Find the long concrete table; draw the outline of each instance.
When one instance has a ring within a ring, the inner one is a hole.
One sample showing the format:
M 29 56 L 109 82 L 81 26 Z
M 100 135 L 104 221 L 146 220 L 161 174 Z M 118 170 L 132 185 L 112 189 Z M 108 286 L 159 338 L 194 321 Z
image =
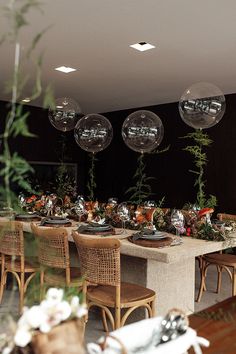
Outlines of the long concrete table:
M 126 240 L 121 240 L 122 265 L 123 269 L 122 273 L 124 281 L 132 281 L 150 288 L 156 291 L 157 296 L 156 305 L 156 313 L 159 315 L 165 315 L 170 308 L 177 307 L 189 314 L 194 312 L 195 292 L 195 257 L 205 254 L 236 246 L 236 233 L 235 238 L 231 238 L 224 242 L 217 242 L 201 240 L 188 237 L 183 237 L 183 245 L 161 248 L 146 248 L 135 245 Z
M 189 237 L 183 237 L 184 242 L 181 245 L 161 248 L 151 248 L 138 246 L 128 241 L 126 238 L 134 232 L 126 229 L 125 234 L 120 234 L 116 237 L 121 240 L 121 258 L 122 280 L 136 283 L 150 288 L 156 291 L 157 296 L 156 305 L 156 311 L 157 315 L 165 315 L 170 308 L 177 307 L 189 314 L 194 312 L 195 288 L 195 257 L 208 253 L 222 250 L 227 248 L 236 246 L 236 234 L 231 234 L 231 238 L 228 238 L 227 241 L 221 242 L 206 241 Z M 67 228 L 69 240 L 73 241 L 70 232 L 76 228 L 75 224 Z M 24 231 L 30 231 L 30 223 L 24 223 Z

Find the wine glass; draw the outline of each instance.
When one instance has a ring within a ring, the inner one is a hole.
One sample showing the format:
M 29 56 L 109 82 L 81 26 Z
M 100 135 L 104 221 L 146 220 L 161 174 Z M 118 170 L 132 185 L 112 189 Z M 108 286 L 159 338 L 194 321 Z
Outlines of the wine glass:
M 144 208 L 145 208 L 147 212 L 146 213 L 146 218 L 148 222 L 147 227 L 153 231 L 156 231 L 156 228 L 154 224 L 153 223 L 153 219 L 154 213 L 156 209 L 156 205 L 155 201 L 151 200 L 149 200 L 144 202 Z
M 128 208 L 127 203 L 124 202 L 124 203 L 119 204 L 117 208 L 117 214 L 121 220 L 122 224 L 122 229 L 124 233 L 125 231 L 125 222 L 130 220 L 130 213 Z
M 183 230 L 184 224 L 184 217 L 181 211 L 176 209 L 174 209 L 171 214 L 171 224 L 175 227 L 176 231 L 176 239 L 180 240 L 180 232 L 182 228 Z
M 74 210 L 76 214 L 79 218 L 79 222 L 78 227 L 80 227 L 81 221 L 82 216 L 86 214 L 87 212 L 85 206 L 85 204 L 84 199 L 80 198 L 77 198 L 77 199 L 74 205 Z

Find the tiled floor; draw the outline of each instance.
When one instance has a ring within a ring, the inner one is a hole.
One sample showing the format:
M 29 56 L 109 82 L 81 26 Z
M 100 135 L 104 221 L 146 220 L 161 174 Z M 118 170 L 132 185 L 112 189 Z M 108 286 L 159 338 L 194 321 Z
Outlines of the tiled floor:
M 225 299 L 226 298 L 231 296 L 231 284 L 228 277 L 227 273 L 224 273 L 222 279 L 222 289 L 219 295 L 215 293 L 216 285 L 216 275 L 217 275 L 215 267 L 211 266 L 213 267 L 209 267 L 207 279 L 207 291 L 203 293 L 202 299 L 200 303 L 195 303 L 195 310 L 199 311 L 216 303 Z M 85 336 L 86 338 L 86 342 L 94 341 L 104 334 L 99 316 L 99 312 L 94 312 L 89 315 L 89 320 L 86 327 L 86 332 Z M 18 305 L 17 301 L 18 297 L 18 293 L 16 290 L 13 294 L 10 290 L 6 290 L 4 294 L 3 302 L 0 306 L 0 314 L 12 312 L 15 317 L 18 312 Z M 198 265 L 196 263 L 196 294 L 197 294 L 199 287 L 200 282 Z

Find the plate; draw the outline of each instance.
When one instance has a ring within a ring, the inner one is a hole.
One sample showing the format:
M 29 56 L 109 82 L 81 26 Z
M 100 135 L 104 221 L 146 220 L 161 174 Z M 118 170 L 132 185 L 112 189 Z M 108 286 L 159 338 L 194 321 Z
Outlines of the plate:
M 71 223 L 69 219 L 63 218 L 59 218 L 60 217 L 56 218 L 48 219 L 47 218 L 42 220 L 41 223 L 41 225 L 50 224 L 62 224 L 62 225 L 64 224 Z
M 17 218 L 26 219 L 39 218 L 40 216 L 36 214 L 18 214 L 14 217 Z
M 88 226 L 84 229 L 87 231 L 107 231 L 113 229 L 112 226 L 108 225 L 101 225 L 97 226 Z
M 141 239 L 152 240 L 156 240 L 163 239 L 167 237 L 167 234 L 161 233 L 163 234 L 157 235 L 144 235 L 138 238 Z

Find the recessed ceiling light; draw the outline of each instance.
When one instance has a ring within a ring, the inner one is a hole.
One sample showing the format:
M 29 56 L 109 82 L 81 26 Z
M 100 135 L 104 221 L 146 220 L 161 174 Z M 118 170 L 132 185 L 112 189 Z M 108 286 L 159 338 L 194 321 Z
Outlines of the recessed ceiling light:
M 31 101 L 30 98 L 26 97 L 27 98 L 22 99 L 22 102 L 27 103 L 29 103 Z
M 129 46 L 139 51 L 144 51 L 149 50 L 155 48 L 155 46 L 151 44 L 145 42 L 141 42 L 137 43 Z
M 60 67 L 55 68 L 55 70 L 65 73 L 69 73 L 75 71 L 76 71 L 76 69 L 69 67 L 64 66 L 60 66 Z

